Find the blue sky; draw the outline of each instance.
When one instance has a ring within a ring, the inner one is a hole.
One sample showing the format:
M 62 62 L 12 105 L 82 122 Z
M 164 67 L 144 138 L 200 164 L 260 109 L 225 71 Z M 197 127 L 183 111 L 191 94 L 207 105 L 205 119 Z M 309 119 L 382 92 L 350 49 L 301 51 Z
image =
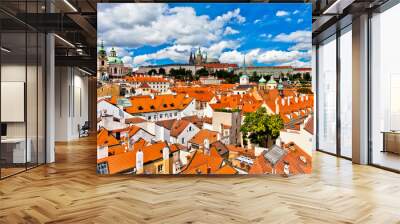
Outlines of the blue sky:
M 272 4 L 258 3 L 175 3 L 171 4 L 103 3 L 98 6 L 98 42 L 103 40 L 107 48 L 115 47 L 125 63 L 135 67 L 142 65 L 172 63 L 186 63 L 190 52 L 200 47 L 203 52 L 207 52 L 208 57 L 216 58 L 225 63 L 241 63 L 246 56 L 246 61 L 254 65 L 292 65 L 296 67 L 309 67 L 311 55 L 311 5 L 299 3 Z

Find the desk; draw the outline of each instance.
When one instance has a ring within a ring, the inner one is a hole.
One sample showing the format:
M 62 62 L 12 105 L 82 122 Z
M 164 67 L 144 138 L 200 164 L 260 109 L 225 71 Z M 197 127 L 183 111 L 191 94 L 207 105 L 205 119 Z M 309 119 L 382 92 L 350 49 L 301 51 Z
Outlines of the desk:
M 381 152 L 390 152 L 398 154 L 400 154 L 400 131 L 384 131 L 383 133 L 382 131 L 383 137 L 383 151 Z
M 2 159 L 6 159 L 6 163 L 11 163 L 18 164 L 22 163 L 31 162 L 31 139 L 29 139 L 29 138 L 25 141 L 25 138 L 7 138 L 5 139 L 1 139 L 1 148 L 2 152 L 1 153 Z M 25 142 L 26 142 L 28 142 L 25 152 Z

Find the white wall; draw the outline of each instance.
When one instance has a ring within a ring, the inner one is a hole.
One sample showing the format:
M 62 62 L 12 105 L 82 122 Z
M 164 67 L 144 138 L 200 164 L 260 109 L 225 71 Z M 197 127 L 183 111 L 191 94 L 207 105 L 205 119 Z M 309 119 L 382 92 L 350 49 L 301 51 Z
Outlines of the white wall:
M 79 138 L 78 125 L 83 125 L 85 121 L 88 121 L 88 78 L 81 72 L 75 68 L 69 67 L 56 67 L 55 94 L 55 125 L 56 123 L 55 132 L 55 141 L 67 141 Z

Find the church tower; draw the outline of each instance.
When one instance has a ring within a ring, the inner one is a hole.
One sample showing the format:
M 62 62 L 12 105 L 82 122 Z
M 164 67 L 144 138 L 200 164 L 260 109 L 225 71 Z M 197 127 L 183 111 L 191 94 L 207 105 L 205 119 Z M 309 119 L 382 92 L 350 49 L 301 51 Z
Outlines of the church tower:
M 98 50 L 97 63 L 97 76 L 98 80 L 104 80 L 105 77 L 107 77 L 107 54 L 104 48 L 104 43 L 102 40 L 100 47 L 99 52 Z
M 203 58 L 200 47 L 199 46 L 197 54 L 195 56 L 195 65 L 199 65 L 203 64 Z
M 240 85 L 249 85 L 249 78 L 247 74 L 246 64 L 245 60 L 245 56 L 244 55 L 243 62 L 243 73 L 241 77 L 240 75 Z
M 194 60 L 193 53 L 191 50 L 189 60 L 189 65 L 194 65 Z

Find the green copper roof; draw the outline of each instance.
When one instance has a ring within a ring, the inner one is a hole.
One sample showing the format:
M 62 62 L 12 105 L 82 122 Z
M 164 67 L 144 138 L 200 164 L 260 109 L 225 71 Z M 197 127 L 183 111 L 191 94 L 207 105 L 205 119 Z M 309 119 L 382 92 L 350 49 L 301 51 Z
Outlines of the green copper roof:
M 262 77 L 259 81 L 259 83 L 265 83 L 266 81 L 263 76 Z
M 112 56 L 108 57 L 108 63 L 111 64 L 123 64 L 122 60 L 118 57 L 110 57 Z
M 98 54 L 101 55 L 105 55 L 106 53 L 105 49 L 104 48 L 104 43 L 102 40 Z
M 278 83 L 274 80 L 273 75 L 272 75 L 270 79 L 267 83 L 268 84 L 275 84 Z

